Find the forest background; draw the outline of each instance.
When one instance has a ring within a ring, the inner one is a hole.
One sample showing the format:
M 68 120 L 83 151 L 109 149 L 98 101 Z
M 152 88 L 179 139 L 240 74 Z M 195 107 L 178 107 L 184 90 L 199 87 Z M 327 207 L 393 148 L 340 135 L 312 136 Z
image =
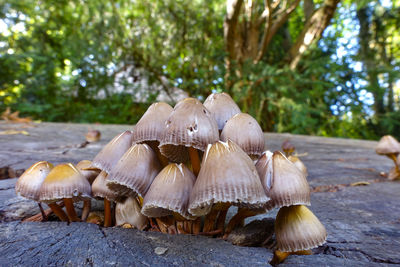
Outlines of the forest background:
M 391 134 L 400 139 L 400 1 L 392 0 L 369 1 L 329 0 L 183 0 L 147 1 L 125 0 L 108 1 L 88 0 L 9 0 L 0 2 L 0 113 L 8 107 L 24 116 L 30 116 L 37 120 L 134 124 L 153 101 L 163 100 L 173 104 L 185 94 L 203 100 L 212 92 L 228 92 L 244 111 L 255 117 L 265 131 L 370 139 L 376 139 L 385 134 Z

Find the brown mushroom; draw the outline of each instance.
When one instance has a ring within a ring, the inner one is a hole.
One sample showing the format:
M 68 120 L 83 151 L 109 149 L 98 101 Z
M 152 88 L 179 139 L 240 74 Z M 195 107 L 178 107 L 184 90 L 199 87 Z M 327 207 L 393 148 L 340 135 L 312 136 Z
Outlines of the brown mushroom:
M 116 226 L 122 226 L 128 224 L 135 228 L 140 229 L 138 230 L 143 230 L 147 227 L 149 222 L 148 218 L 141 213 L 141 209 L 140 205 L 138 201 L 135 197 L 128 197 L 125 201 L 116 203 L 115 212 Z

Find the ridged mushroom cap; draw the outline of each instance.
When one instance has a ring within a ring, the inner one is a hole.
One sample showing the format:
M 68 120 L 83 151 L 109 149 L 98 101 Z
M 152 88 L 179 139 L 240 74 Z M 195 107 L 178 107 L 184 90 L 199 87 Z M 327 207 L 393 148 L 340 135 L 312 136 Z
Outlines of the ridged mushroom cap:
M 256 120 L 250 115 L 245 113 L 240 113 L 235 115 L 230 119 L 227 122 L 225 126 L 222 131 L 220 139 L 223 141 L 231 140 L 240 146 L 243 150 L 245 152 L 252 157 L 258 158 L 262 154 L 264 150 L 265 144 L 265 138 L 262 130 L 260 126 Z
M 257 162 L 256 165 L 257 170 L 266 193 L 271 199 L 266 205 L 266 209 L 271 209 L 275 207 L 279 207 L 295 205 L 310 205 L 310 188 L 304 174 L 290 161 L 279 151 L 272 153 L 270 151 L 266 151 Z
M 123 202 L 119 202 L 116 204 L 115 211 L 116 225 L 122 225 L 127 223 L 140 230 L 143 230 L 148 224 L 148 218 L 144 216 L 141 212 L 141 209 L 139 204 L 135 197 L 129 197 Z
M 306 166 L 304 164 L 298 157 L 294 156 L 289 156 L 288 159 L 307 177 L 308 176 L 308 172 Z
M 200 172 L 194 185 L 190 199 L 189 211 L 192 215 L 197 216 L 205 215 L 210 211 L 213 204 L 222 203 L 227 203 L 244 207 L 254 208 L 258 208 L 264 205 L 269 199 L 266 195 L 255 167 L 249 156 L 236 144 L 229 140 L 226 142 L 219 141 L 209 145 L 204 155 L 201 166 Z
M 116 136 L 97 154 L 92 163 L 92 167 L 99 169 L 108 173 L 111 171 L 114 166 L 126 151 L 131 147 L 132 143 L 132 131 L 126 131 Z
M 93 182 L 99 174 L 100 172 L 100 170 L 96 169 L 90 169 L 91 164 L 92 166 L 92 161 L 88 160 L 81 160 L 76 166 L 76 167 L 89 182 L 91 185 Z
M 189 198 L 196 178 L 192 172 L 183 164 L 172 163 L 166 166 L 155 178 L 144 198 L 142 210 L 143 214 L 149 217 L 160 217 L 170 215 L 175 212 L 187 219 L 193 218 L 189 215 L 187 210 L 189 202 Z
M 94 197 L 106 199 L 110 201 L 119 201 L 124 198 L 120 196 L 115 192 L 109 189 L 106 184 L 107 173 L 103 171 L 96 177 L 92 185 L 92 194 Z
M 185 148 L 183 147 L 192 147 L 203 151 L 206 149 L 207 145 L 216 142 L 219 138 L 218 127 L 216 121 L 209 111 L 205 108 L 201 102 L 193 98 L 186 98 L 176 104 L 173 111 L 168 118 L 166 122 L 164 135 L 159 146 L 161 153 L 166 157 L 173 162 L 187 162 L 189 157 Z
M 147 110 L 135 126 L 133 133 L 133 142 L 138 143 L 148 141 L 159 141 L 163 136 L 165 128 L 165 123 L 167 119 L 173 110 L 173 108 L 168 104 L 164 102 L 159 102 L 151 104 Z
M 161 171 L 161 166 L 155 152 L 146 144 L 135 144 L 124 154 L 110 173 L 107 179 L 107 185 L 111 190 L 116 192 L 120 195 L 124 195 L 126 196 L 139 194 L 140 196 L 144 196 L 156 176 Z
M 325 228 L 314 214 L 306 207 L 302 205 L 296 205 L 294 206 L 284 207 L 279 210 L 275 222 L 275 233 L 278 249 L 283 252 L 293 252 L 312 249 L 321 245 L 326 242 L 327 233 Z
M 400 146 L 399 142 L 392 136 L 390 135 L 386 135 L 381 138 L 376 147 L 376 153 L 380 155 L 385 155 L 394 154 L 396 155 L 400 153 Z
M 40 191 L 40 201 L 48 203 L 54 202 L 60 200 L 64 198 L 71 198 L 75 201 L 90 198 L 91 194 L 91 186 L 87 180 L 73 164 L 70 163 L 66 164 L 61 164 L 54 167 L 47 176 L 43 182 Z
M 229 94 L 223 92 L 221 93 L 214 93 L 208 96 L 203 105 L 209 110 L 214 117 L 218 125 L 218 129 L 221 130 L 223 129 L 227 121 L 235 115 L 241 112 L 239 107 L 237 105 L 233 100 Z
M 27 169 L 19 178 L 16 183 L 15 187 L 16 193 L 24 197 L 35 201 L 39 201 L 40 189 L 43 182 L 53 167 L 53 165 L 46 161 L 41 161 L 34 164 Z

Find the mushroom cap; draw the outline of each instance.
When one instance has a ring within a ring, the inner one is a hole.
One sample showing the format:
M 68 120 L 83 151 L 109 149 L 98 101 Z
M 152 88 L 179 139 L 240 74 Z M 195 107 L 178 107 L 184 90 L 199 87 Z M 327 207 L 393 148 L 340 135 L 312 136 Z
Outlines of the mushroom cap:
M 110 201 L 119 201 L 124 198 L 122 197 L 121 197 L 115 192 L 109 189 L 106 184 L 107 173 L 105 171 L 101 171 L 99 175 L 97 176 L 92 185 L 92 194 L 94 197 L 106 199 Z
M 213 204 L 221 203 L 227 203 L 244 207 L 253 208 L 259 208 L 265 204 L 269 199 L 266 195 L 255 167 L 249 156 L 236 144 L 229 140 L 225 142 L 220 141 L 208 146 L 203 158 L 200 171 L 192 191 L 190 198 L 189 211 L 192 215 L 197 216 L 205 215 L 210 211 Z
M 147 144 L 135 144 L 124 154 L 110 173 L 110 174 L 107 178 L 107 185 L 111 190 L 116 192 L 120 195 L 124 195 L 126 196 L 139 194 L 140 196 L 144 196 L 156 176 L 161 171 L 161 167 L 156 154 Z
M 160 142 L 160 152 L 170 160 L 179 163 L 188 161 L 188 155 L 186 151 L 178 146 L 191 147 L 204 151 L 208 144 L 216 142 L 219 139 L 218 126 L 214 118 L 209 111 L 205 108 L 201 102 L 193 98 L 185 98 L 185 99 L 177 103 L 166 122 L 164 135 Z
M 190 195 L 196 178 L 192 172 L 183 164 L 172 163 L 166 166 L 155 178 L 144 198 L 142 210 L 143 214 L 149 217 L 160 217 L 170 215 L 175 212 L 187 219 L 193 218 L 189 215 L 187 210 L 189 202 Z
M 122 225 L 127 223 L 131 225 L 140 230 L 143 230 L 148 224 L 148 219 L 141 213 L 141 209 L 139 204 L 135 197 L 129 197 L 123 202 L 119 202 L 116 204 L 115 211 L 116 225 Z
M 100 140 L 101 136 L 101 132 L 98 130 L 90 130 L 86 133 L 85 137 L 87 142 L 96 142 Z
M 235 115 L 242 112 L 237 105 L 233 100 L 229 94 L 223 92 L 221 93 L 216 93 L 210 94 L 204 102 L 204 106 L 209 110 L 215 119 L 218 125 L 218 129 L 221 130 L 223 129 L 227 121 Z
M 47 176 L 43 182 L 40 191 L 40 201 L 48 203 L 54 202 L 60 200 L 64 198 L 71 198 L 75 201 L 86 199 L 90 198 L 91 194 L 91 186 L 87 180 L 73 164 L 69 163 L 67 164 L 61 164 L 54 167 Z
M 41 161 L 34 164 L 27 169 L 19 178 L 16 183 L 15 187 L 16 193 L 24 197 L 35 201 L 39 201 L 40 189 L 41 186 L 46 177 L 50 172 L 54 165 L 46 161 Z
M 307 167 L 304 164 L 297 156 L 290 156 L 288 157 L 289 161 L 290 161 L 303 173 L 306 178 L 308 175 Z
M 293 252 L 315 248 L 325 243 L 327 235 L 326 229 L 314 214 L 306 207 L 302 205 L 294 205 L 296 206 L 282 207 L 278 213 L 275 222 L 275 233 L 278 249 L 283 252 Z
M 256 120 L 250 115 L 245 113 L 240 113 L 235 115 L 230 119 L 227 122 L 225 126 L 222 131 L 220 139 L 223 141 L 230 139 L 241 147 L 248 155 L 256 157 L 260 156 L 263 153 L 265 145 L 265 138 L 262 130 L 260 126 Z
M 279 207 L 295 205 L 310 205 L 310 188 L 304 174 L 290 161 L 279 151 L 272 153 L 270 151 L 266 151 L 259 159 L 256 164 L 257 170 L 266 193 L 271 199 L 266 205 L 266 209 L 271 209 L 274 207 Z
M 114 166 L 126 151 L 131 147 L 132 143 L 132 131 L 126 131 L 116 136 L 97 154 L 92 163 L 92 167 L 105 171 L 109 173 Z
M 99 174 L 100 172 L 100 170 L 96 169 L 90 169 L 91 164 L 92 166 L 92 161 L 88 160 L 81 160 L 76 166 L 76 167 L 89 182 L 91 185 L 93 182 Z
M 282 149 L 285 153 L 290 154 L 294 152 L 295 148 L 295 147 L 287 138 L 282 144 Z
M 163 136 L 165 128 L 165 123 L 167 119 L 173 110 L 173 108 L 168 104 L 164 102 L 158 102 L 152 104 L 143 115 L 134 128 L 133 135 L 133 142 L 138 143 L 148 141 L 159 141 Z
M 390 135 L 386 135 L 382 137 L 378 143 L 375 149 L 377 154 L 381 155 L 385 155 L 394 154 L 396 155 L 400 153 L 400 146 L 399 142 L 392 136 Z

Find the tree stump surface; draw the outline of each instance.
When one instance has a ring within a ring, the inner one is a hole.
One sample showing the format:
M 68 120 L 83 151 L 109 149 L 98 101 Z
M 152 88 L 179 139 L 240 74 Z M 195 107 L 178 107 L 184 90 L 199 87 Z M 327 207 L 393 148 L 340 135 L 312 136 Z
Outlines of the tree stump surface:
M 26 131 L 29 135 L 20 134 L 0 135 L 0 266 L 52 266 L 57 265 L 131 266 L 135 265 L 168 266 L 266 266 L 272 257 L 272 250 L 264 247 L 248 247 L 233 245 L 228 241 L 200 236 L 184 235 L 172 235 L 119 228 L 102 228 L 96 225 L 83 223 L 41 222 L 24 223 L 20 220 L 40 212 L 35 202 L 16 196 L 14 189 L 16 178 L 9 178 L 18 175 L 34 163 L 41 160 L 47 160 L 54 164 L 71 162 L 75 164 L 84 159 L 92 159 L 109 140 L 122 131 L 132 129 L 130 125 L 109 125 L 54 123 L 44 123 L 29 125 L 0 122 L 0 131 Z M 327 243 L 313 250 L 314 254 L 305 256 L 289 256 L 283 265 L 308 266 L 366 266 L 400 264 L 400 182 L 391 182 L 382 176 L 382 172 L 388 173 L 393 163 L 388 158 L 376 155 L 374 149 L 377 142 L 369 141 L 284 134 L 266 133 L 266 146 L 270 151 L 279 150 L 283 141 L 287 139 L 296 146 L 296 151 L 308 169 L 309 174 L 308 179 L 312 191 L 310 208 L 325 226 L 328 233 Z M 263 222 L 270 228 L 277 211 L 249 218 L 246 222 L 260 220 L 252 224 L 256 229 L 238 229 L 232 233 L 232 238 L 238 244 L 243 240 L 243 244 L 248 246 L 258 228 L 263 233 L 271 232 L 261 226 Z M 100 130 L 102 136 L 100 141 L 96 143 L 84 144 L 86 132 L 90 129 Z M 232 210 L 228 216 L 234 215 Z

